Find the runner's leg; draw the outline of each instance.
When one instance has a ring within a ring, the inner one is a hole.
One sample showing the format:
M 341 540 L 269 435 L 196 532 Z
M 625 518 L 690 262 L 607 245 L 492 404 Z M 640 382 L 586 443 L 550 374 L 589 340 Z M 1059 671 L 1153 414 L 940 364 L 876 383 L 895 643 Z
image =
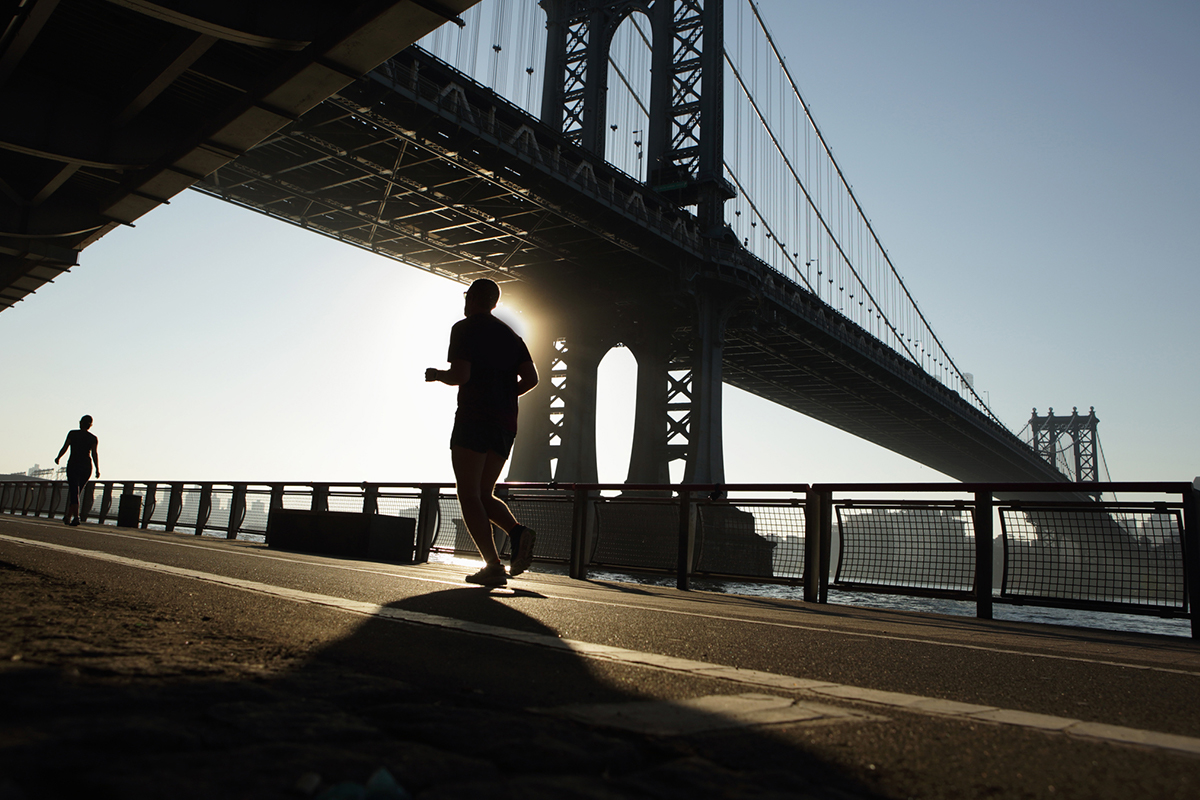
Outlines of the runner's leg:
M 461 446 L 453 446 L 451 450 L 453 467 L 456 480 L 456 490 L 462 515 L 470 535 L 486 564 L 501 564 L 492 533 L 492 526 L 481 490 L 488 454 L 476 452 Z

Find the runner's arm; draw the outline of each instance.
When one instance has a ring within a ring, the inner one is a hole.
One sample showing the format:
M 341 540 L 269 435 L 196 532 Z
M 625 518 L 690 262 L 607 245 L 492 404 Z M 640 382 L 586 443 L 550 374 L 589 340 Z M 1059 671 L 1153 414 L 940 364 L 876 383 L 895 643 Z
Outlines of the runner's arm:
M 450 370 L 439 370 L 435 368 L 427 368 L 425 380 L 429 382 L 439 381 L 449 385 L 456 386 L 464 384 L 470 380 L 471 365 L 469 361 L 463 360 L 455 360 L 450 362 Z

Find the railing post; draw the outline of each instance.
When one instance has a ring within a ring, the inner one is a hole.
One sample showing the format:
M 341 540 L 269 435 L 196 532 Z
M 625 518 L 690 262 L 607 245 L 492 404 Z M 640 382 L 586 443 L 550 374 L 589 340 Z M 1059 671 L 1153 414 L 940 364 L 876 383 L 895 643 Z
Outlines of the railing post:
M 329 484 L 312 484 L 312 494 L 310 511 L 328 511 L 328 506 Z
M 270 485 L 269 513 L 283 508 L 284 484 L 275 483 Z
M 817 577 L 820 567 L 821 553 L 821 509 L 820 494 L 816 487 L 810 487 L 805 498 L 805 552 L 803 572 L 803 597 L 805 602 L 816 603 L 819 599 L 819 581 Z
M 37 486 L 36 498 L 33 507 L 33 516 L 37 517 L 41 517 L 41 509 L 44 503 L 44 497 L 47 486 L 44 482 L 39 482 Z
M 820 516 L 820 555 L 819 559 L 820 567 L 818 577 L 819 596 L 817 600 L 821 603 L 828 603 L 828 595 L 830 564 L 832 547 L 832 531 L 834 515 L 832 491 L 823 491 L 820 496 L 821 511 Z
M 166 532 L 173 532 L 181 514 L 182 510 L 182 504 L 183 484 L 179 483 L 171 483 L 170 490 L 165 527 Z
M 417 563 L 424 563 L 428 562 L 431 549 L 436 537 L 437 528 L 440 512 L 440 489 L 436 486 L 421 486 L 417 525 L 417 541 L 415 559 Z
M 211 483 L 202 483 L 201 488 L 197 511 L 195 534 L 198 536 L 202 535 L 211 515 L 212 501 L 212 492 L 213 488 Z
M 680 499 L 678 538 L 677 577 L 677 589 L 685 591 L 690 590 L 690 575 L 692 568 L 695 544 L 696 506 L 690 492 L 681 489 L 679 493 Z
M 572 514 L 571 545 L 569 575 L 572 579 L 583 580 L 587 579 L 594 520 L 594 492 L 577 486 L 574 490 Z
M 230 540 L 236 539 L 246 512 L 247 483 L 234 483 L 231 498 L 229 515 L 226 538 Z
M 146 484 L 146 488 L 142 512 L 141 529 L 147 529 L 150 523 L 157 504 L 157 482 L 151 482 Z
M 98 515 L 98 523 L 102 525 L 111 512 L 112 502 L 112 492 L 113 484 L 110 482 L 105 482 L 104 489 L 101 500 L 100 511 Z
M 1184 518 L 1184 575 L 1185 585 L 1188 596 L 1188 610 L 1191 622 L 1191 634 L 1193 639 L 1200 639 L 1200 478 L 1198 478 L 1191 489 L 1183 494 Z
M 378 485 L 365 482 L 362 484 L 363 494 L 363 504 L 362 513 L 371 515 L 378 514 L 378 507 L 379 489 Z
M 993 561 L 993 497 L 991 491 L 977 491 L 975 495 L 974 518 L 976 567 L 975 572 L 975 588 L 978 619 L 993 619 L 992 583 Z
M 56 515 L 60 497 L 65 492 L 62 492 L 59 482 L 55 481 L 50 484 L 50 498 L 47 510 L 47 518 L 53 520 Z M 69 502 L 64 505 L 63 514 L 63 518 L 66 519 L 67 511 L 69 507 Z

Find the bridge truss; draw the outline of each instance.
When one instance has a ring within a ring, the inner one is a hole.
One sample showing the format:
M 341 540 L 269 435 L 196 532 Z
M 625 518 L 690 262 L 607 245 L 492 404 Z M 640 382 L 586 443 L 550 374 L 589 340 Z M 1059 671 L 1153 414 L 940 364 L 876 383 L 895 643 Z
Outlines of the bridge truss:
M 504 283 L 506 292 L 544 322 L 533 342 L 542 373 L 562 372 L 560 382 L 546 381 L 523 405 L 522 436 L 510 479 L 590 480 L 595 470 L 595 372 L 604 353 L 614 344 L 627 344 L 639 363 L 639 392 L 630 482 L 661 482 L 670 460 L 686 451 L 688 480 L 721 482 L 720 384 L 729 383 L 858 435 L 961 479 L 1050 480 L 1061 478 L 1013 434 L 799 285 L 731 242 L 704 236 L 697 217 L 480 85 L 420 50 L 410 49 L 205 180 L 198 189 L 334 238 L 463 281 L 487 275 Z

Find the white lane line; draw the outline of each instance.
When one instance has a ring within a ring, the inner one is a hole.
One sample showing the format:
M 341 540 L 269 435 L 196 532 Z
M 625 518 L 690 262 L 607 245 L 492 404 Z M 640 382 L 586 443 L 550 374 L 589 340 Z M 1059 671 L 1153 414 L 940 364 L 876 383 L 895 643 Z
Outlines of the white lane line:
M 261 583 L 52 543 L 0 534 L 0 539 L 177 577 L 192 579 L 297 602 L 332 608 L 351 613 L 482 636 L 573 653 L 581 657 L 734 682 L 746 686 L 811 693 L 821 697 L 862 703 L 932 716 L 1005 725 L 1111 742 L 1200 755 L 1200 739 L 1080 720 L 859 687 L 738 668 L 556 637 L 384 606 Z
M 661 736 L 677 736 L 768 725 L 842 722 L 888 721 L 885 717 L 847 709 L 767 694 L 748 692 L 734 695 L 723 694 L 668 701 L 630 701 L 614 703 L 569 705 L 549 709 L 549 713 L 595 725 Z
M 1095 665 L 1200 678 L 1200 672 L 1194 669 L 1184 669 L 998 647 L 902 635 L 835 629 L 822 626 L 750 618 L 730 613 L 722 615 L 582 597 L 575 595 L 559 595 L 538 589 L 544 598 L 577 603 L 636 610 L 659 614 L 705 619 L 726 623 L 733 621 L 743 624 L 809 632 L 826 635 L 908 643 L 947 648 L 1017 656 L 1028 658 Z M 389 577 L 400 577 L 406 580 L 441 585 L 463 586 L 460 579 L 449 580 L 413 574 L 409 571 L 395 571 L 351 566 L 339 563 L 298 561 L 294 558 L 247 551 L 236 553 L 240 557 L 259 558 L 268 560 Z M 101 535 L 155 544 L 204 550 L 209 553 L 226 552 L 222 549 L 165 539 L 154 539 L 111 531 L 93 531 Z

